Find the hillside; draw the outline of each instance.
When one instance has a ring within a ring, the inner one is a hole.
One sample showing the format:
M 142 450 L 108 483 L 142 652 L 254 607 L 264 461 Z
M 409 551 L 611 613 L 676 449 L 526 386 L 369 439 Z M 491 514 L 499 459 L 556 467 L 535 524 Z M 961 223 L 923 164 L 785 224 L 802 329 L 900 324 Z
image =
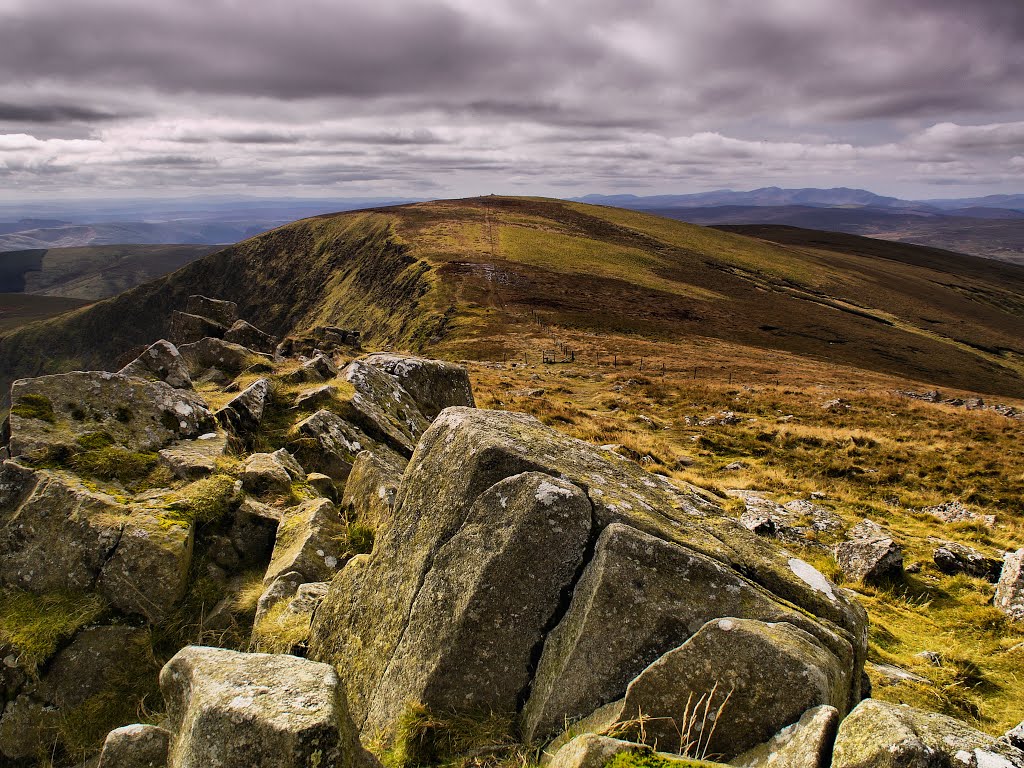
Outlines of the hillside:
M 280 335 L 324 323 L 360 328 L 373 343 L 499 359 L 513 350 L 523 321 L 540 317 L 549 325 L 593 333 L 609 333 L 664 340 L 708 338 L 901 376 L 930 385 L 1015 396 L 1023 395 L 1024 269 L 965 257 L 929 261 L 929 251 L 900 246 L 901 258 L 881 257 L 864 250 L 781 245 L 624 210 L 539 199 L 487 197 L 324 216 L 296 222 L 201 259 L 172 274 L 85 309 L 4 336 L 0 342 L 0 367 L 6 379 L 69 368 L 108 367 L 136 346 L 166 334 L 167 316 L 190 293 L 203 292 L 232 300 L 260 326 Z M 551 341 L 531 345 L 537 357 Z

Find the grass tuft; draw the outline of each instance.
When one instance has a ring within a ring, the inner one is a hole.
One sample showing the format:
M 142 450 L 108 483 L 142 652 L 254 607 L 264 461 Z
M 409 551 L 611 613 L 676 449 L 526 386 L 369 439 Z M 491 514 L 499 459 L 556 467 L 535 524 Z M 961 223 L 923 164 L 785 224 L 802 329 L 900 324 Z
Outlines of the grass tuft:
M 106 608 L 104 601 L 98 595 L 59 592 L 37 595 L 18 590 L 7 589 L 0 591 L 0 646 L 10 647 L 22 666 L 33 671 L 54 655 L 63 641 L 69 638 L 79 629 L 95 621 Z

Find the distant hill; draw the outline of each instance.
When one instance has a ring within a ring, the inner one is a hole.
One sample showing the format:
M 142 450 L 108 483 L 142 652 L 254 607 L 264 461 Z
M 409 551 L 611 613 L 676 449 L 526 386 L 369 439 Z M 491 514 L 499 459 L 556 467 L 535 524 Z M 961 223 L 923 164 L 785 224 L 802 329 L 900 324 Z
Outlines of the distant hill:
M 777 187 L 767 187 L 749 191 L 719 190 L 695 194 L 643 196 L 627 195 L 588 195 L 576 199 L 582 202 L 632 208 L 652 209 L 656 208 L 695 207 L 734 205 L 753 206 L 777 206 L 796 205 L 819 206 L 865 206 L 898 208 L 915 207 L 915 203 L 892 197 L 880 196 L 865 190 L 845 188 L 819 189 L 813 188 L 785 189 Z
M 554 200 L 492 196 L 321 216 L 282 227 L 198 260 L 173 273 L 112 298 L 0 337 L 0 369 L 6 378 L 71 368 L 111 367 L 128 350 L 166 334 L 169 311 L 183 307 L 189 294 L 202 293 L 236 301 L 242 315 L 277 336 L 323 324 L 359 328 L 370 344 L 448 355 L 501 356 L 531 318 L 584 333 L 613 333 L 667 341 L 697 337 L 730 341 L 754 349 L 775 350 L 944 386 L 1015 396 L 1024 394 L 1024 268 L 968 256 L 869 240 L 853 245 L 828 240 L 780 244 L 627 210 Z
M 0 293 L 22 292 L 44 296 L 59 296 L 91 301 L 112 296 L 175 270 L 219 248 L 211 245 L 119 245 L 38 249 L 0 253 Z
M 0 334 L 6 333 L 26 324 L 50 318 L 86 305 L 91 302 L 78 299 L 17 293 L 0 293 Z

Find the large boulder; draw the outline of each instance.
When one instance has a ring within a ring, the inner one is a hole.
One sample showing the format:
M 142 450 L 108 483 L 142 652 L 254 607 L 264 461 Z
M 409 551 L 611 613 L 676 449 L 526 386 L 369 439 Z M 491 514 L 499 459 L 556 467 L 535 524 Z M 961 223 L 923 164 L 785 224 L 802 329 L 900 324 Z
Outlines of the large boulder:
M 1005 555 L 1001 574 L 996 589 L 994 603 L 995 607 L 1005 613 L 1013 620 L 1024 620 L 1024 547 L 1014 552 L 1009 552 Z
M 361 765 L 365 760 L 348 716 L 341 680 L 330 666 L 288 655 L 248 654 L 221 649 L 190 646 L 178 652 L 160 672 L 160 685 L 166 702 L 168 727 L 175 735 L 168 768 L 300 768 Z
M 623 698 L 604 707 L 571 728 L 570 733 L 619 731 L 636 740 L 683 754 L 699 743 L 704 753 L 729 760 L 771 738 L 784 727 L 797 722 L 808 709 L 822 705 L 846 708 L 849 671 L 811 635 L 787 623 L 767 623 L 753 620 L 727 618 L 710 621 L 681 646 L 659 658 L 630 683 Z
M 264 583 L 269 584 L 281 574 L 296 571 L 302 574 L 308 582 L 330 580 L 342 565 L 347 554 L 347 540 L 344 522 L 333 503 L 324 498 L 306 501 L 285 511 L 278 528 L 272 558 L 265 575 Z
M 187 298 L 186 312 L 195 315 L 207 318 L 225 327 L 229 327 L 238 319 L 238 310 L 235 302 L 211 298 L 201 295 L 192 295 Z
M 1002 564 L 998 560 L 988 557 L 977 550 L 962 544 L 954 542 L 944 542 L 933 551 L 933 559 L 938 569 L 947 575 L 963 574 L 993 582 L 999 581 Z
M 259 430 L 271 398 L 271 383 L 267 378 L 261 378 L 254 382 L 230 401 L 215 414 L 217 420 L 230 435 L 232 444 L 238 449 L 250 445 L 254 436 Z
M 496 483 L 523 472 L 538 472 L 557 477 L 584 490 L 592 507 L 595 534 L 614 523 L 622 523 L 716 561 L 818 619 L 824 628 L 845 638 L 854 647 L 854 658 L 862 661 L 866 647 L 866 617 L 862 607 L 808 565 L 748 532 L 696 489 L 677 487 L 665 479 L 645 472 L 638 465 L 557 432 L 526 415 L 453 407 L 442 412 L 423 436 L 402 478 L 393 513 L 396 524 L 380 532 L 370 556 L 354 558 L 332 582 L 331 590 L 314 617 L 309 656 L 335 664 L 345 679 L 354 719 L 362 726 L 390 661 L 404 635 L 410 613 L 439 549 L 464 526 L 477 499 Z M 856 679 L 850 698 L 860 696 Z
M 418 409 L 416 401 L 401 387 L 396 378 L 361 360 L 355 360 L 340 373 L 340 379 L 351 386 L 340 390 L 336 396 L 341 415 L 374 439 L 386 444 L 394 450 L 409 457 L 429 422 Z
M 107 734 L 99 760 L 98 768 L 167 768 L 171 735 L 169 731 L 158 726 L 146 724 L 134 724 L 118 728 Z
M 12 405 L 10 416 L 10 454 L 15 457 L 47 449 L 79 450 L 79 441 L 100 432 L 115 444 L 136 452 L 153 452 L 176 440 L 193 438 L 210 431 L 215 424 L 204 400 L 192 391 L 174 388 L 164 382 L 105 372 L 74 372 L 15 381 L 11 389 Z
M 288 444 L 289 450 L 307 470 L 320 472 L 338 480 L 345 480 L 349 475 L 359 453 L 367 449 L 379 456 L 394 455 L 396 461 L 406 461 L 396 453 L 332 411 L 320 410 L 297 424 L 292 430 Z
M 141 378 L 160 380 L 175 388 L 192 389 L 192 382 L 184 358 L 173 344 L 165 340 L 159 340 L 146 349 L 140 356 L 120 370 L 119 374 Z
M 391 451 L 374 451 L 364 450 L 357 455 L 345 484 L 341 507 L 351 518 L 357 520 L 378 532 L 391 525 L 398 490 L 407 461 Z
M 840 718 L 839 713 L 835 708 L 824 705 L 807 710 L 798 722 L 785 727 L 769 741 L 746 752 L 731 761 L 730 765 L 740 768 L 830 768 L 832 750 Z
M 542 740 L 561 732 L 565 722 L 575 720 L 624 695 L 627 685 L 657 658 L 679 646 L 710 620 L 724 616 L 788 623 L 814 635 L 849 669 L 846 684 L 848 693 L 855 664 L 853 647 L 842 634 L 794 609 L 726 565 L 694 551 L 621 524 L 611 524 L 600 535 L 593 556 L 573 592 L 572 601 L 563 619 L 547 638 L 524 713 L 524 734 L 528 740 Z
M 277 338 L 265 332 L 243 320 L 237 320 L 223 335 L 224 340 L 229 342 L 234 343 L 255 351 L 267 354 L 273 354 L 278 342 Z
M 1017 768 L 1024 765 L 1024 752 L 970 727 L 961 721 L 939 714 L 867 698 L 840 723 L 834 747 L 832 768 Z
M 268 366 L 272 361 L 270 357 L 238 344 L 212 337 L 205 337 L 192 343 L 179 343 L 178 348 L 189 369 L 190 375 L 196 377 L 212 368 L 233 375 L 255 366 Z
M 412 396 L 422 414 L 429 420 L 433 420 L 445 408 L 455 406 L 476 407 L 467 370 L 463 367 L 444 361 L 383 353 L 377 353 L 364 357 L 363 361 L 395 377 L 404 390 Z
M 902 547 L 887 536 L 873 536 L 853 539 L 836 545 L 834 552 L 837 561 L 844 575 L 849 579 L 869 584 L 883 584 L 890 581 L 897 580 L 903 576 L 903 556 Z
M 186 312 L 172 311 L 168 332 L 169 340 L 178 345 L 182 345 L 194 343 L 206 338 L 221 338 L 227 330 L 226 326 L 206 317 Z
M 515 714 L 519 700 L 530 684 L 534 653 L 583 559 L 591 528 L 591 506 L 582 490 L 569 483 L 544 474 L 532 472 L 503 479 L 478 497 L 463 527 L 437 551 L 415 599 L 400 640 L 373 697 L 364 729 L 385 730 L 398 718 L 409 701 L 417 701 L 433 711 L 486 711 Z

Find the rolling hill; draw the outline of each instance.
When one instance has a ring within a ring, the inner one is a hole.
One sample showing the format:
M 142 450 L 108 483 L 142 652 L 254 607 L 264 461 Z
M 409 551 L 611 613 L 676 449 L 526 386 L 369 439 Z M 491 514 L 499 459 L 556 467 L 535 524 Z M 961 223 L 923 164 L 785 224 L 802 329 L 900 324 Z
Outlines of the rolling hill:
M 491 196 L 321 216 L 296 222 L 197 260 L 174 273 L 87 307 L 0 337 L 0 364 L 5 386 L 15 377 L 73 368 L 113 366 L 129 349 L 166 334 L 167 317 L 195 292 L 236 300 L 242 315 L 278 336 L 324 323 L 361 329 L 372 345 L 499 360 L 528 348 L 528 355 L 586 336 L 613 339 L 625 353 L 644 339 L 670 345 L 700 339 L 735 346 L 738 362 L 758 360 L 771 352 L 947 387 L 1017 397 L 1024 395 L 1024 268 L 916 247 L 887 244 L 883 253 L 875 241 L 779 243 L 687 224 L 638 212 L 564 201 Z M 703 361 L 680 351 L 678 364 L 699 366 Z

